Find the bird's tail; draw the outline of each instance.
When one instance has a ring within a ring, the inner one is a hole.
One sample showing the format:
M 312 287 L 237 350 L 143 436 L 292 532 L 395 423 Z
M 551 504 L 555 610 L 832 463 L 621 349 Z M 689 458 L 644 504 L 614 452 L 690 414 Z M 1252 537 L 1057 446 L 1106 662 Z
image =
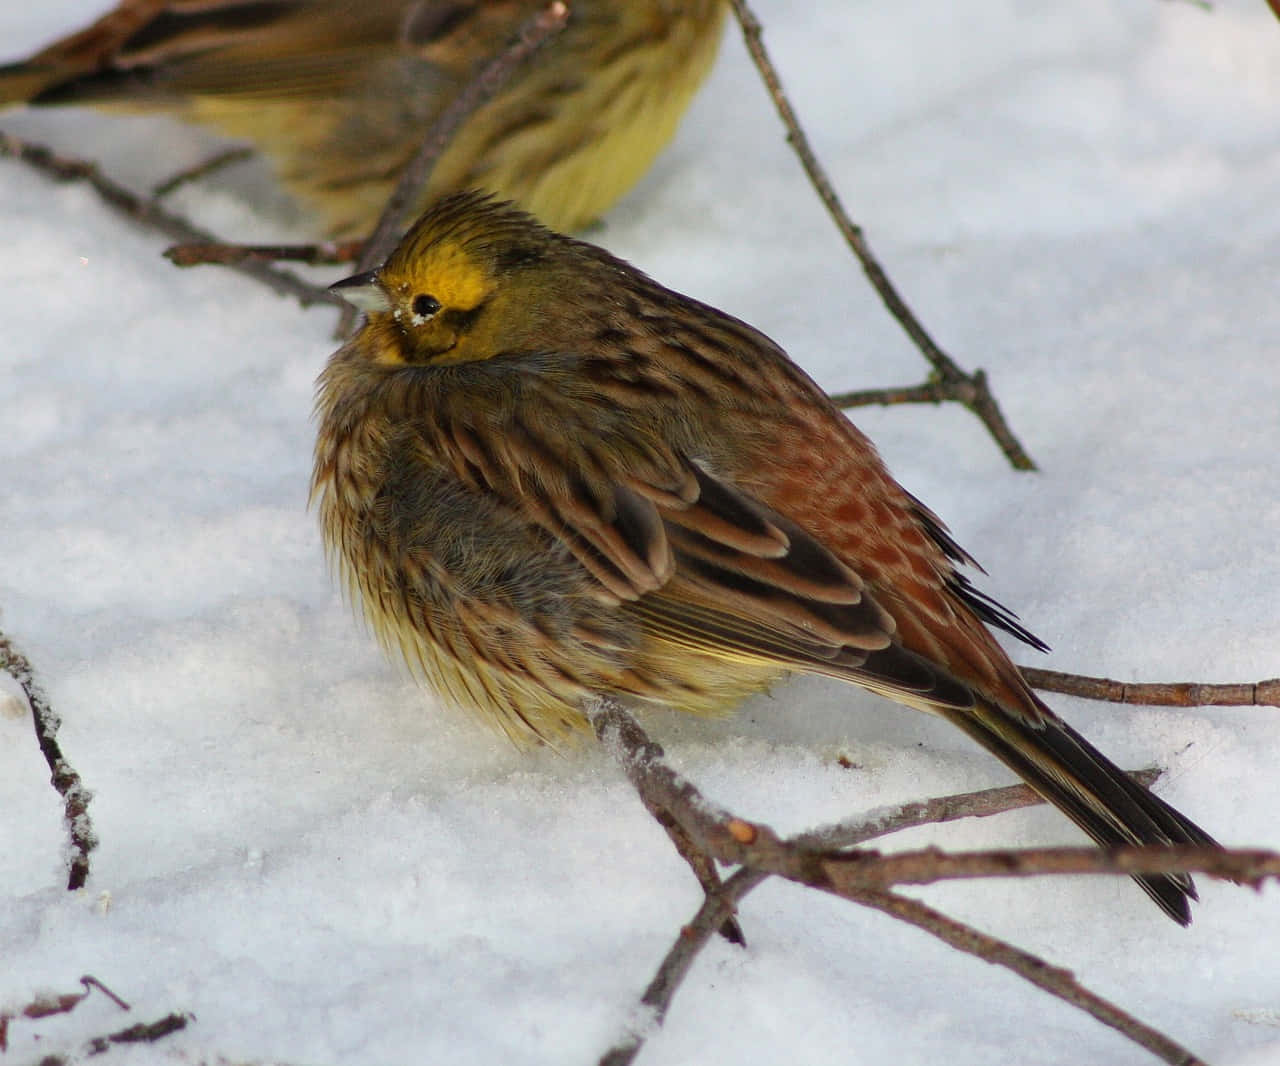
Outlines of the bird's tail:
M 1052 715 L 1040 723 L 1031 723 L 982 702 L 968 709 L 939 708 L 941 713 L 1021 776 L 1038 794 L 1057 807 L 1102 847 L 1153 844 L 1186 844 L 1219 846 L 1207 833 L 1122 771 L 1064 722 Z M 1185 926 L 1191 921 L 1190 901 L 1198 898 L 1192 879 L 1186 874 L 1133 875 L 1135 880 L 1172 919 Z
M 118 71 L 114 61 L 118 52 L 142 29 L 160 13 L 158 3 L 121 3 L 86 27 L 56 41 L 22 61 L 0 66 L 0 107 L 28 103 L 68 104 L 91 103 L 103 94 L 92 89 L 99 81 L 109 85 L 128 76 L 128 71 Z

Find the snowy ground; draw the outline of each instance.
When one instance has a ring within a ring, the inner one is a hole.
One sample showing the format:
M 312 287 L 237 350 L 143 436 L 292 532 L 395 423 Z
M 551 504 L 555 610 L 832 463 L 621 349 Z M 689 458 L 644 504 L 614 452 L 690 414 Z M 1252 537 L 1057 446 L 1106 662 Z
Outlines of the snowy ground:
M 312 381 L 331 349 L 332 311 L 300 309 L 227 272 L 177 272 L 158 255 L 165 241 L 122 222 L 82 187 L 54 186 L 13 162 L 0 162 L 0 426 L 0 626 L 32 657 L 64 722 L 59 739 L 90 788 L 100 845 L 86 892 L 65 893 L 60 807 L 22 714 L 0 718 L 0 1013 L 92 973 L 135 1005 L 129 1016 L 95 995 L 70 1016 L 13 1023 L 1 1064 L 78 1051 L 88 1036 L 184 1009 L 198 1019 L 184 1034 L 110 1059 L 131 1062 L 590 1064 L 614 1037 L 698 892 L 613 765 L 599 752 L 521 757 L 473 723 L 445 711 L 383 661 L 329 582 L 307 496 Z M 962 363 L 987 368 L 1007 415 L 1043 472 L 1015 474 L 965 411 L 914 407 L 857 413 L 902 481 L 937 510 L 992 573 L 984 585 L 1056 648 L 1042 665 L 1124 679 L 1250 681 L 1280 674 L 1280 298 L 1280 26 L 1259 0 L 1196 5 L 1148 0 L 761 3 L 770 45 L 845 199 L 916 310 Z M 1074 1010 L 892 921 L 778 883 L 745 903 L 748 950 L 711 945 L 641 1060 L 647 1066 L 700 1063 L 1139 1063 L 1146 1054 Z M 594 237 L 668 283 L 761 325 L 831 390 L 920 381 L 925 366 L 877 304 L 805 186 L 734 33 L 672 151 Z M 1124 879 L 1069 879 L 951 885 L 923 897 L 1060 965 L 1215 1063 L 1280 1063 L 1280 897 L 1205 882 L 1193 927 L 1176 929 Z M 887 802 L 1005 782 L 1002 768 L 945 725 L 827 681 L 791 682 L 722 723 L 660 717 L 652 726 L 681 769 L 738 812 L 788 831 Z M 1167 766 L 1158 791 L 1227 842 L 1280 847 L 1280 717 L 1274 709 L 1134 710 L 1057 698 L 1054 705 L 1122 764 Z M 105 160 L 112 172 L 147 181 L 208 152 L 207 140 L 164 122 L 15 112 L 3 127 Z M 289 235 L 276 203 L 228 185 L 187 190 L 181 205 L 242 240 Z M 911 835 L 951 847 L 1079 842 L 1063 818 L 1043 809 Z M 97 14 L 104 0 L 60 0 L 0 9 L 0 49 L 13 57 Z

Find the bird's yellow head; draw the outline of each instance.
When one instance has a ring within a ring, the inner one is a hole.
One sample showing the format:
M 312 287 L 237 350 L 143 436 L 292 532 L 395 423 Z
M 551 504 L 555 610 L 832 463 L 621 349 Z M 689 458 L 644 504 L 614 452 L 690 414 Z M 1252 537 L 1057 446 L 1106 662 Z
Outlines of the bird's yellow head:
M 337 282 L 331 289 L 368 314 L 370 327 L 386 341 L 376 346 L 378 362 L 388 365 L 454 363 L 481 360 L 525 345 L 538 316 L 537 301 L 528 300 L 529 286 L 538 284 L 538 269 L 552 253 L 560 237 L 514 206 L 478 192 L 465 192 L 440 199 L 413 226 L 381 268 Z

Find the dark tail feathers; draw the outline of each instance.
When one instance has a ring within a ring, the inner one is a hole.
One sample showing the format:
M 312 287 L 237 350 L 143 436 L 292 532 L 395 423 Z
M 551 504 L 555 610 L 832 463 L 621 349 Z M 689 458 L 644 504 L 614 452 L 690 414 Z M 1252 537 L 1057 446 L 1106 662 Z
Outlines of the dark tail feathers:
M 974 709 L 939 711 L 1022 777 L 1032 788 L 1062 811 L 1098 844 L 1107 847 L 1147 844 L 1188 844 L 1217 846 L 1216 842 L 1194 823 L 1129 777 L 1070 727 L 1054 718 L 1039 728 L 981 702 Z M 1184 874 L 1135 875 L 1134 879 L 1172 919 L 1185 926 L 1191 921 L 1189 901 L 1198 899 L 1191 876 Z

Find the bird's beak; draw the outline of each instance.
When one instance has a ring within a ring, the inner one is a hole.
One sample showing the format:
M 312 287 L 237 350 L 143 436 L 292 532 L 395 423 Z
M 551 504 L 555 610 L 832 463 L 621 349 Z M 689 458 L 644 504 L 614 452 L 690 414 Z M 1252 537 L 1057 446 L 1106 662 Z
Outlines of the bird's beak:
M 341 280 L 329 286 L 329 291 L 334 293 L 366 313 L 391 311 L 392 306 L 385 290 L 378 279 L 376 271 L 368 271 Z

